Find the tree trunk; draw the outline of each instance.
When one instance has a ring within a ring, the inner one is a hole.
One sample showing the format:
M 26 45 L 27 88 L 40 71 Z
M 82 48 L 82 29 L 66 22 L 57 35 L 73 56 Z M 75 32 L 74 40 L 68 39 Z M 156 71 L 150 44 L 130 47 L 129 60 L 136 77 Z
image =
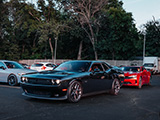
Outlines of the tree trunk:
M 95 46 L 95 44 L 91 44 L 93 45 L 94 54 L 95 56 L 95 60 L 98 60 L 98 57 L 97 52 Z
M 82 49 L 83 41 L 81 41 L 79 46 L 79 50 L 77 58 L 79 60 L 81 60 Z
M 51 40 L 51 38 L 49 38 L 49 43 L 51 51 L 52 56 L 52 60 L 54 63 L 54 57 L 53 48 Z
M 55 37 L 55 47 L 54 60 L 54 65 L 56 62 L 56 57 L 57 47 L 57 43 L 58 37 Z

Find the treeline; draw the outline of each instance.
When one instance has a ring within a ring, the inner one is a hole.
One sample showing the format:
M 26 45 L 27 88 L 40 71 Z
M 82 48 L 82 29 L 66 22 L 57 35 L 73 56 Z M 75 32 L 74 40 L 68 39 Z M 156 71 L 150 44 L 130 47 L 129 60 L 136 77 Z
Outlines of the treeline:
M 104 59 L 125 60 L 134 58 L 136 56 L 143 56 L 143 51 L 144 33 L 146 37 L 145 47 L 146 49 L 146 56 L 160 56 L 160 25 L 159 21 L 154 19 L 143 25 L 141 30 L 137 30 L 134 21 L 132 14 L 125 11 L 122 1 L 116 0 L 39 0 L 35 3 L 30 3 L 26 0 L 0 0 L 0 59 L 18 60 L 23 59 L 91 59 Z

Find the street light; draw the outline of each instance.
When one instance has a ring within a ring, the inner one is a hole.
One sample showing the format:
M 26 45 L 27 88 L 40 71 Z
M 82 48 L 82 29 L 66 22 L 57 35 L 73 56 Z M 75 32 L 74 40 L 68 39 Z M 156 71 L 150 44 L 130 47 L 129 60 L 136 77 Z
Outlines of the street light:
M 145 46 L 146 38 L 146 34 L 144 34 L 144 38 L 143 51 L 143 59 L 144 61 L 145 53 Z

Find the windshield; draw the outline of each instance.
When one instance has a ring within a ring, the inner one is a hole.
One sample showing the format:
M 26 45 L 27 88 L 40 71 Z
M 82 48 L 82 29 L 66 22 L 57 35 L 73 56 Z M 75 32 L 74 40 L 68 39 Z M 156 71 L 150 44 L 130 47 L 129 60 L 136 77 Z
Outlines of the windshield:
M 121 67 L 121 70 L 126 71 L 139 72 L 140 71 L 140 67 Z
M 41 63 L 35 63 L 30 66 L 35 67 L 40 67 L 44 65 Z
M 24 69 L 24 67 L 18 63 L 16 62 L 4 62 L 6 65 L 8 69 Z
M 147 67 L 154 67 L 154 64 L 150 63 L 146 63 L 142 66 Z
M 91 62 L 76 61 L 70 61 L 63 63 L 58 66 L 55 70 L 59 70 L 72 71 L 80 72 L 84 72 L 88 71 L 90 66 Z

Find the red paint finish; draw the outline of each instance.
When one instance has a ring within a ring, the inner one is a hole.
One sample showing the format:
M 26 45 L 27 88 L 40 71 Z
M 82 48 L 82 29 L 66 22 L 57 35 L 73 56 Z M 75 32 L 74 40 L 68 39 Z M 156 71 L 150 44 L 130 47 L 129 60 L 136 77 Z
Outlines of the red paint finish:
M 136 86 L 140 88 L 142 87 L 140 86 L 146 85 L 144 84 L 149 85 L 150 85 L 150 83 L 151 73 L 148 71 L 142 66 L 137 67 L 136 65 L 136 67 L 130 66 L 132 67 L 127 67 L 128 70 L 130 69 L 130 71 L 125 71 L 124 72 L 125 77 L 124 81 L 123 86 Z M 125 70 L 125 67 L 121 67 L 124 68 Z M 137 71 L 134 70 L 138 69 L 137 70 Z

